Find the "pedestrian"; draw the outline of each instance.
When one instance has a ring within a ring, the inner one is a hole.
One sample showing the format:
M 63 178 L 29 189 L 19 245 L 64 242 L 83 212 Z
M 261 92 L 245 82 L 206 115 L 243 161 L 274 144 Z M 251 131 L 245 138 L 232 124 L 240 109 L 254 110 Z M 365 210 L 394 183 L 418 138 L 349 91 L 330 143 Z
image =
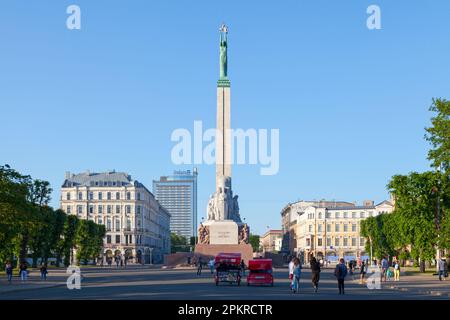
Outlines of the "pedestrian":
M 125 257 L 124 262 L 125 269 L 127 267 L 128 261 L 129 258 L 127 257 Z
M 367 264 L 368 262 L 366 259 L 366 262 L 364 261 L 361 262 L 360 273 L 360 284 L 363 284 L 364 283 L 364 279 L 367 271 L 367 266 L 368 268 Z
M 214 258 L 211 258 L 208 263 L 210 270 L 211 274 L 215 273 L 214 272 L 215 266 L 215 262 Z
M 296 258 L 292 257 L 290 262 L 289 263 L 288 267 L 289 269 L 289 273 L 290 287 L 292 291 L 292 285 L 294 269 L 294 263 L 295 259 Z
M 241 272 L 242 270 L 242 275 L 245 276 L 245 271 L 246 267 L 244 259 L 242 259 L 240 264 Z
M 202 267 L 202 259 L 200 256 L 197 261 L 197 275 L 199 276 L 201 275 Z
M 388 281 L 387 280 L 387 272 L 389 268 L 389 265 L 387 260 L 386 257 L 383 257 L 381 264 L 381 281 L 382 281 L 384 277 L 384 282 Z
M 8 261 L 7 260 L 5 267 L 5 271 L 7 276 L 8 282 L 9 283 L 11 283 L 13 274 L 13 269 L 12 264 Z
M 439 279 L 440 281 L 445 280 L 446 272 L 447 268 L 447 264 L 445 259 L 442 257 L 440 261 L 438 263 L 438 271 Z
M 122 268 L 124 264 L 123 260 L 120 256 L 119 260 L 120 258 L 120 267 Z
M 310 263 L 312 275 L 312 282 L 315 292 L 319 291 L 318 290 L 318 286 L 320 278 L 320 271 L 321 273 L 320 263 L 315 259 L 317 258 L 313 257 Z
M 399 261 L 396 260 L 394 263 L 394 281 L 399 281 L 400 277 L 400 266 Z
M 120 263 L 120 259 L 117 255 L 115 258 L 116 266 L 116 268 L 119 268 Z
M 297 292 L 299 289 L 299 285 L 301 273 L 301 267 L 300 260 L 297 258 L 295 258 L 294 261 L 293 278 L 291 287 L 293 293 L 297 293 Z
M 111 269 L 112 265 L 112 259 L 110 256 L 107 260 L 108 265 Z
M 24 260 L 19 266 L 19 274 L 22 281 L 22 282 L 27 280 L 28 277 L 27 264 Z
M 349 274 L 352 275 L 353 275 L 353 261 L 350 261 L 349 264 Z
M 345 260 L 342 258 L 341 257 L 339 264 L 336 265 L 335 271 L 334 273 L 336 277 L 338 282 L 339 294 L 345 294 L 344 287 L 344 281 L 348 271 L 346 266 L 345 264 Z
M 43 266 L 42 264 L 40 270 L 41 280 L 47 280 L 47 272 L 48 274 L 47 266 L 45 263 Z

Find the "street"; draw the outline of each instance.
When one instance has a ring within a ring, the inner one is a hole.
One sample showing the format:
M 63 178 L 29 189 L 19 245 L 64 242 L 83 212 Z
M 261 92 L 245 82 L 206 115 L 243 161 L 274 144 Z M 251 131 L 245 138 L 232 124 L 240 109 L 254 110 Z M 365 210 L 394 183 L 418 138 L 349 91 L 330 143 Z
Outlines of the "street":
M 370 290 L 364 285 L 358 284 L 358 273 L 354 277 L 349 275 L 346 280 L 346 295 L 339 295 L 332 269 L 324 269 L 321 274 L 318 294 L 314 292 L 311 283 L 311 274 L 309 269 L 303 269 L 300 285 L 300 292 L 296 294 L 290 293 L 287 271 L 283 269 L 274 269 L 275 282 L 274 287 L 262 287 L 252 286 L 248 287 L 244 277 L 241 286 L 225 284 L 215 286 L 209 269 L 204 269 L 201 276 L 197 276 L 195 269 L 166 269 L 131 266 L 126 269 L 104 268 L 82 268 L 81 272 L 82 276 L 81 289 L 69 290 L 66 285 L 67 276 L 63 270 L 51 270 L 47 282 L 40 282 L 37 272 L 31 274 L 30 279 L 25 285 L 16 277 L 10 286 L 2 277 L 0 284 L 0 299 L 135 299 L 218 300 L 236 300 L 243 299 L 266 300 L 314 300 L 331 299 L 354 300 L 368 300 L 379 299 L 383 300 L 408 299 L 449 299 L 448 291 L 439 291 L 445 293 L 438 295 L 423 291 L 424 286 L 448 287 L 447 283 L 440 283 L 431 278 L 429 282 L 421 283 L 416 276 L 404 276 L 393 288 L 394 282 L 383 283 L 381 289 Z

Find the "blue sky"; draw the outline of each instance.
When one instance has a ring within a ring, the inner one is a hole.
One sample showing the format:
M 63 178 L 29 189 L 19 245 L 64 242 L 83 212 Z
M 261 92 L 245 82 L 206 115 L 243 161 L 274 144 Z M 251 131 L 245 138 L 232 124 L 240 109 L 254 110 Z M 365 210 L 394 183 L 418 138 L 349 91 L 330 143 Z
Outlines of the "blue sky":
M 173 130 L 179 128 L 193 129 L 193 120 L 202 120 L 206 128 L 215 126 L 216 83 L 218 76 L 218 28 L 224 20 L 229 26 L 229 75 L 232 85 L 232 126 L 239 128 L 280 128 L 280 172 L 274 176 L 259 176 L 259 166 L 233 166 L 233 191 L 239 195 L 241 214 L 257 234 L 280 226 L 280 211 L 287 203 L 300 199 L 333 199 L 359 202 L 365 199 L 381 201 L 388 197 L 385 187 L 391 175 L 429 169 L 426 157 L 428 146 L 422 135 L 431 115 L 428 110 L 432 97 L 449 97 L 450 5 L 449 1 L 280 1 L 81 1 L 18 1 L 1 1 L 0 13 L 0 161 L 34 177 L 49 180 L 55 190 L 52 204 L 58 207 L 60 186 L 64 179 L 64 172 L 99 171 L 114 169 L 127 172 L 150 188 L 152 180 L 190 166 L 174 166 L 169 154 L 174 144 L 169 140 Z M 199 217 L 204 216 L 208 197 L 214 190 L 214 166 L 201 165 L 199 169 Z M 366 9 L 371 3 L 381 6 L 382 30 L 366 29 Z M 66 7 L 75 3 L 81 7 L 81 30 L 66 29 Z

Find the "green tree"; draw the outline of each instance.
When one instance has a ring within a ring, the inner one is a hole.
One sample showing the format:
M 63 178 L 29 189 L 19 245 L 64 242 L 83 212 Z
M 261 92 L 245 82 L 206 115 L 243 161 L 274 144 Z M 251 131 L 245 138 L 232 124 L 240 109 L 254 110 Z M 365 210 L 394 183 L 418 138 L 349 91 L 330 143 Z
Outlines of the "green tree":
M 428 159 L 432 161 L 432 166 L 435 168 L 442 168 L 445 173 L 449 174 L 450 152 L 450 102 L 445 99 L 433 99 L 432 104 L 429 109 L 431 111 L 437 114 L 431 118 L 431 122 L 432 126 L 425 129 L 426 131 L 425 139 L 431 143 L 432 147 L 428 153 Z
M 403 222 L 402 231 L 403 241 L 411 244 L 411 257 L 420 263 L 420 268 L 421 272 L 425 272 L 425 261 L 429 261 L 434 258 L 435 251 L 435 247 L 437 243 L 437 237 L 435 225 L 435 212 L 437 198 L 436 187 L 441 178 L 441 174 L 437 172 L 429 172 L 419 173 L 413 172 L 406 176 L 400 175 L 394 176 L 388 185 L 390 192 L 394 195 L 396 203 L 396 208 L 395 213 L 401 216 Z
M 179 235 L 175 233 L 171 233 L 170 235 L 171 239 L 171 253 L 180 252 L 189 252 L 190 248 L 187 241 L 186 237 Z
M 260 237 L 259 235 L 251 234 L 249 236 L 249 243 L 250 243 L 252 247 L 254 252 L 258 252 L 260 247 Z

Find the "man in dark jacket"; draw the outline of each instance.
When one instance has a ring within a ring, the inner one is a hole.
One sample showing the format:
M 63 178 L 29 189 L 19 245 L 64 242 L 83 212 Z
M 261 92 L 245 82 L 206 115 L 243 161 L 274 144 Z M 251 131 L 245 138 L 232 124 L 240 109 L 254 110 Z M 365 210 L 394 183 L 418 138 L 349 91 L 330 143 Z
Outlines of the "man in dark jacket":
M 340 263 L 336 265 L 335 271 L 335 275 L 337 279 L 338 282 L 339 294 L 345 294 L 344 287 L 344 280 L 347 274 L 347 268 L 345 264 L 345 261 L 342 257 L 340 260 Z
M 313 257 L 310 262 L 311 271 L 312 275 L 312 283 L 316 293 L 318 289 L 318 284 L 319 282 L 321 269 L 320 268 L 320 263 L 315 259 L 317 258 Z

